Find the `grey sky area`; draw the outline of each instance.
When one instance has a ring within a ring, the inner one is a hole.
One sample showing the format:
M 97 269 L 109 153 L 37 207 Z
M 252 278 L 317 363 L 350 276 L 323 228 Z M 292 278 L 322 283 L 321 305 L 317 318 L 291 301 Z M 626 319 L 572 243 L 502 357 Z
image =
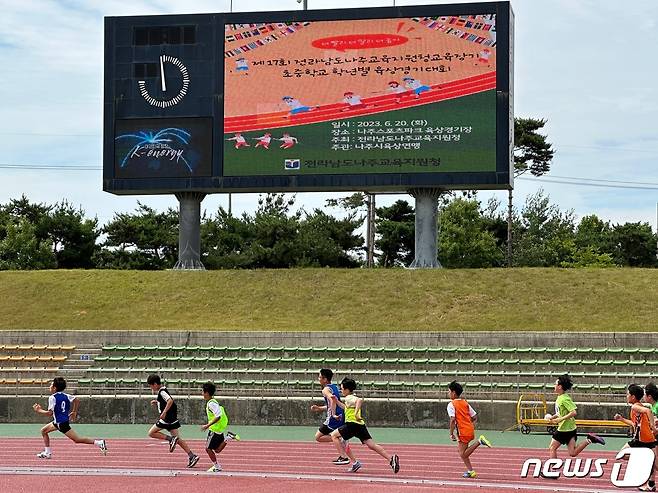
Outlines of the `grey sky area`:
M 529 194 L 543 188 L 562 209 L 574 209 L 578 216 L 595 214 L 614 223 L 645 220 L 655 227 L 658 196 L 658 133 L 655 127 L 658 114 L 658 12 L 655 1 L 641 0 L 626 4 L 611 0 L 513 0 L 515 15 L 515 116 L 547 118 L 546 131 L 557 152 L 550 174 L 544 179 L 516 181 L 515 206 L 521 206 Z M 102 135 L 103 16 L 188 13 L 229 11 L 229 1 L 118 0 L 0 0 L 0 203 L 24 194 L 33 201 L 54 203 L 65 198 L 105 224 L 115 212 L 135 210 L 137 199 L 158 209 L 178 206 L 174 196 L 119 197 L 102 192 L 101 170 L 33 169 L 24 165 L 101 167 Z M 388 6 L 393 4 L 367 0 L 309 1 L 309 9 Z M 298 204 L 308 210 L 323 206 L 326 199 L 339 194 L 298 194 Z M 234 212 L 253 212 L 257 204 L 256 194 L 233 195 Z M 272 8 L 271 1 L 233 0 L 234 11 L 263 11 Z M 203 208 L 211 213 L 228 203 L 226 195 L 212 195 L 203 200 Z M 576 185 L 555 182 L 565 181 L 565 177 L 628 182 L 623 189 L 608 181 Z M 276 1 L 277 10 L 300 9 L 302 5 L 293 0 Z M 504 202 L 508 194 L 498 191 L 478 194 L 483 201 L 492 195 Z M 377 204 L 388 204 L 407 195 L 381 196 Z M 397 5 L 413 4 L 402 0 Z

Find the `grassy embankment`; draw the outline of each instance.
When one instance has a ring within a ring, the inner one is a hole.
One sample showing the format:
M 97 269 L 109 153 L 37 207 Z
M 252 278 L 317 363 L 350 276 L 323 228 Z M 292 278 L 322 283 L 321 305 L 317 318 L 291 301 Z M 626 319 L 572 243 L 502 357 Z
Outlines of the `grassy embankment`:
M 161 329 L 274 330 L 400 330 L 423 331 L 464 330 L 533 330 L 658 331 L 658 269 L 514 269 L 414 271 L 406 270 L 370 270 L 296 269 L 292 270 L 225 271 L 200 272 L 70 271 L 0 272 L 0 329 Z

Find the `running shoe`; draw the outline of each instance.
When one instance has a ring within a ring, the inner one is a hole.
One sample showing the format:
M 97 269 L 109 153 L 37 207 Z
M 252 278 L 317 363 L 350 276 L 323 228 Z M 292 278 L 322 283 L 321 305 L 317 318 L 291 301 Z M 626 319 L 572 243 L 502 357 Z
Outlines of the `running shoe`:
M 199 460 L 199 456 L 195 455 L 191 456 L 189 459 L 187 467 L 190 468 L 194 467 L 198 462 Z
M 103 455 L 107 455 L 108 451 L 108 448 L 105 440 L 101 440 L 101 442 L 99 446 L 100 450 Z
M 394 454 L 391 458 L 389 463 L 391 467 L 395 474 L 397 474 L 398 473 L 400 468 L 399 463 L 399 458 L 398 456 Z
M 235 440 L 235 441 L 239 441 L 241 440 L 239 435 L 234 433 L 230 431 L 227 431 L 225 437 L 226 441 Z
M 332 461 L 334 465 L 345 465 L 350 463 L 350 459 L 347 457 L 339 456 L 339 457 Z
M 214 464 L 206 471 L 213 473 L 221 472 L 222 468 L 220 464 Z
M 473 470 L 471 470 L 463 473 L 463 477 L 466 478 L 473 478 L 473 479 L 477 477 L 477 473 Z
M 649 486 L 648 484 L 638 488 L 639 491 L 649 492 L 653 492 L 656 491 L 656 487 L 654 486 Z
M 347 472 L 357 472 L 362 466 L 363 465 L 359 462 L 361 461 L 355 461 L 350 468 L 348 468 Z
M 38 454 L 37 453 L 37 458 L 44 459 L 50 459 L 52 458 L 52 454 L 48 452 L 43 451 Z
M 588 433 L 587 435 L 587 439 L 592 443 L 596 443 L 598 444 L 605 445 L 606 441 L 601 437 L 593 433 Z
M 178 437 L 176 436 L 172 436 L 170 441 L 169 442 L 169 451 L 172 452 L 173 452 L 175 448 L 178 441 Z
M 480 445 L 487 446 L 485 447 L 491 448 L 492 446 L 491 442 L 483 435 L 480 435 L 479 440 Z

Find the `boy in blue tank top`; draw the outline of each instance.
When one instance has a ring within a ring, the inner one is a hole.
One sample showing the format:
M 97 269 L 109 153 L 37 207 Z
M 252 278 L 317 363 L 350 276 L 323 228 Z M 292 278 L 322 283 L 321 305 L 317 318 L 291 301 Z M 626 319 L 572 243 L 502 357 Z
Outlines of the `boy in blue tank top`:
M 74 396 L 64 393 L 66 386 L 66 380 L 62 377 L 55 377 L 50 386 L 50 390 L 52 394 L 49 398 L 47 410 L 43 409 L 40 404 L 36 403 L 33 405 L 33 409 L 37 414 L 52 417 L 53 421 L 46 425 L 40 430 L 44 441 L 44 450 L 37 455 L 38 458 L 47 459 L 52 459 L 52 454 L 50 443 L 49 433 L 58 430 L 74 442 L 77 443 L 92 444 L 98 446 L 103 455 L 107 454 L 107 445 L 104 439 L 93 439 L 80 437 L 71 429 L 70 422 L 76 419 L 79 406 L 79 400 Z
M 342 408 L 336 406 L 333 396 L 339 401 L 341 397 L 340 390 L 337 385 L 332 383 L 333 373 L 331 369 L 321 369 L 318 375 L 318 381 L 322 387 L 322 393 L 325 404 L 324 406 L 312 405 L 311 412 L 325 412 L 325 419 L 316 433 L 315 438 L 316 442 L 323 442 L 328 443 L 332 442 L 330 434 L 344 424 L 344 412 Z M 341 443 L 345 453 L 340 455 L 332 462 L 336 465 L 350 464 L 350 460 L 347 456 L 347 451 L 349 445 L 344 439 Z

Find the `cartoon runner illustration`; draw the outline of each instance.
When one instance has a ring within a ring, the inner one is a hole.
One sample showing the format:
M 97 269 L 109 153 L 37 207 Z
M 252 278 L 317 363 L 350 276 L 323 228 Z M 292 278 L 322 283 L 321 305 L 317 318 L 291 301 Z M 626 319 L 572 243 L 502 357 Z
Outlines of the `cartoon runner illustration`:
M 491 52 L 488 48 L 484 48 L 478 55 L 478 59 L 476 64 L 474 65 L 486 65 L 488 68 L 490 65 L 490 60 Z
M 429 91 L 431 88 L 428 86 L 423 84 L 417 80 L 411 77 L 405 77 L 402 79 L 405 84 L 407 88 L 413 91 L 417 100 L 420 96 L 423 92 Z
M 295 144 L 299 144 L 297 138 L 290 136 L 290 134 L 286 133 L 284 133 L 282 137 L 276 140 L 283 141 L 283 144 L 279 147 L 282 149 L 287 149 L 292 148 Z
M 259 147 L 263 147 L 264 149 L 268 149 L 272 139 L 270 133 L 266 133 L 262 136 L 253 139 L 258 141 L 255 146 L 256 148 Z
M 227 139 L 227 141 L 231 141 L 231 140 L 235 141 L 235 149 L 238 149 L 242 147 L 250 147 L 246 140 L 241 134 L 242 133 L 235 133 L 234 137 Z
M 397 95 L 396 99 L 396 103 L 400 103 L 402 96 L 403 93 L 407 92 L 407 89 L 406 89 L 397 82 L 395 81 L 390 81 L 388 84 L 387 92 L 393 94 Z
M 246 75 L 248 75 L 249 68 L 247 60 L 244 58 L 239 58 L 235 60 L 236 64 L 236 71 L 238 72 L 242 72 Z
M 290 96 L 284 96 L 282 99 L 284 103 L 290 107 L 290 116 L 305 112 L 311 111 L 318 108 L 316 107 L 311 107 L 303 105 L 299 100 L 294 98 Z
M 373 105 L 367 105 L 361 101 L 361 96 L 357 95 L 349 91 L 344 93 L 344 97 L 343 102 L 345 102 L 348 106 L 342 109 L 341 112 L 347 111 L 353 109 L 361 109 L 373 107 Z

